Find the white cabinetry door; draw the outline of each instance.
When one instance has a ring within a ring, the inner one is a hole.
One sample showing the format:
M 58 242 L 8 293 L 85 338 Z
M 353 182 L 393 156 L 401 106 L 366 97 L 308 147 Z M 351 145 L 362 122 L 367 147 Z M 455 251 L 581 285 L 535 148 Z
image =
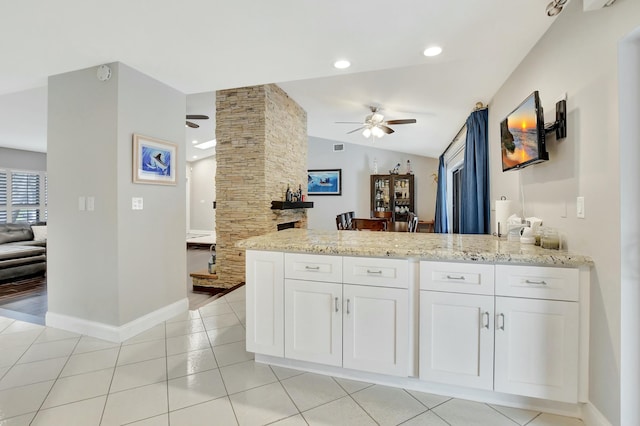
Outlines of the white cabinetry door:
M 344 347 L 343 360 L 343 367 L 364 371 L 408 377 L 409 333 L 408 290 L 404 289 L 373 287 L 345 284 L 343 288 L 343 313 L 344 330 L 343 343 Z
M 280 357 L 284 356 L 284 254 L 280 252 L 253 251 L 249 250 L 246 254 L 246 349 L 252 352 Z
M 504 297 L 496 297 L 495 370 L 495 391 L 573 403 L 577 402 L 577 388 L 579 357 L 578 349 L 579 317 L 578 303 L 574 302 L 539 300 Z
M 494 337 L 493 318 L 494 297 L 486 295 L 474 295 L 429 291 L 420 291 L 420 352 L 419 379 L 482 389 L 493 389 L 493 341 Z
M 288 279 L 285 282 L 285 357 L 287 358 L 338 366 L 342 366 L 342 284 L 334 283 L 305 281 Z

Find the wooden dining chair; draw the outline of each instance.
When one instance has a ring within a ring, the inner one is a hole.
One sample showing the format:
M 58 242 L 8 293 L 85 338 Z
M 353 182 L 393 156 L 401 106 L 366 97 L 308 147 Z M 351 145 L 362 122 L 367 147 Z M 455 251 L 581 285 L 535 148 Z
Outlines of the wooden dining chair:
M 351 211 L 353 212 L 347 212 L 339 214 L 336 217 L 336 225 L 338 230 L 352 230 L 353 228 L 352 221 L 355 214 L 355 212 Z
M 418 217 L 415 213 L 411 212 L 408 215 L 407 231 L 413 233 L 417 232 L 418 225 L 419 219 L 418 221 Z

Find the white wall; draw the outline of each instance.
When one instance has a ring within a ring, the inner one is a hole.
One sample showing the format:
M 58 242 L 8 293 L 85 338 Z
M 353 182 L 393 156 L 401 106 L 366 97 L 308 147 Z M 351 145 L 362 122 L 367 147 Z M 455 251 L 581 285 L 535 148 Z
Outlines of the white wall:
M 640 115 L 640 27 L 621 44 L 619 55 L 620 126 L 621 228 L 621 266 L 621 424 L 640 425 L 640 363 L 637 358 L 640 351 L 640 288 L 638 284 L 640 280 L 640 218 L 640 172 L 638 166 L 640 162 L 640 123 L 637 119 Z
M 215 211 L 212 206 L 212 203 L 215 199 L 216 156 L 212 156 L 200 160 L 187 163 L 190 174 L 190 230 L 207 231 L 215 232 Z
M 342 169 L 342 196 L 309 196 L 309 201 L 314 201 L 314 208 L 308 210 L 308 229 L 336 229 L 335 216 L 341 212 L 354 211 L 357 217 L 370 217 L 370 176 L 373 172 L 373 160 L 377 160 L 379 174 L 385 174 L 399 162 L 401 163 L 401 172 L 406 171 L 406 161 L 410 159 L 414 176 L 416 198 L 416 213 L 421 220 L 433 220 L 435 212 L 436 185 L 433 180 L 433 172 L 437 175 L 438 159 L 413 155 L 361 145 L 344 143 L 345 151 L 333 152 L 333 144 L 338 142 L 309 136 L 308 147 L 308 169 Z M 375 142 L 378 145 L 393 144 L 392 136 Z
M 132 136 L 133 132 L 179 143 L 177 164 L 184 164 L 184 129 L 185 95 L 122 64 L 110 64 L 113 74 L 109 81 L 101 82 L 96 77 L 96 67 L 50 77 L 48 88 L 48 143 L 47 168 L 49 179 L 48 278 L 49 312 L 89 322 L 118 327 L 186 297 L 185 191 L 185 179 L 181 169 L 177 170 L 177 186 L 132 184 Z M 95 196 L 95 211 L 79 211 L 78 196 Z M 131 210 L 131 197 L 143 197 L 145 210 Z
M 21 170 L 40 171 L 46 171 L 46 165 L 47 157 L 46 153 L 42 153 L 15 149 L 5 148 L 0 147 L 0 168 L 8 168 Z
M 591 12 L 583 12 L 581 2 L 570 2 L 552 26 L 509 78 L 490 103 L 489 130 L 491 185 L 492 200 L 504 194 L 510 199 L 520 200 L 519 185 L 523 186 L 526 214 L 542 218 L 546 225 L 560 228 L 567 236 L 569 249 L 592 257 L 596 265 L 592 270 L 590 362 L 590 400 L 613 425 L 620 423 L 620 186 L 619 170 L 617 49 L 619 40 L 640 23 L 640 1 L 618 1 L 612 7 Z M 567 92 L 568 127 L 566 140 L 556 141 L 554 135 L 547 138 L 550 161 L 516 172 L 501 172 L 499 122 L 533 90 L 539 90 L 547 121 L 553 121 L 556 99 Z M 585 196 L 585 219 L 576 218 L 576 196 Z

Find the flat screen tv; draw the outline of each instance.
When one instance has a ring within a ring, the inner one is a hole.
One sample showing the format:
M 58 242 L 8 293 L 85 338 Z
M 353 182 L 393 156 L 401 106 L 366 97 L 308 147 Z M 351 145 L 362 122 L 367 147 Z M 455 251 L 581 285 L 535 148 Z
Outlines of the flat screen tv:
M 538 91 L 534 91 L 512 112 L 501 122 L 501 150 L 503 171 L 517 170 L 549 159 L 545 143 L 545 134 L 543 110 L 541 106 Z

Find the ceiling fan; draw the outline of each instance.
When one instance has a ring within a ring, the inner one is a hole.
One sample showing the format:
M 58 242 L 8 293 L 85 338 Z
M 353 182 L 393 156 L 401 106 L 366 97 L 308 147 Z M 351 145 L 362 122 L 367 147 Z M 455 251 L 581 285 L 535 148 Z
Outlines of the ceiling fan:
M 346 133 L 349 134 L 362 130 L 362 134 L 367 138 L 372 136 L 380 138 L 386 134 L 394 133 L 394 130 L 388 125 L 412 124 L 416 123 L 417 119 L 406 119 L 384 120 L 384 116 L 380 112 L 380 108 L 376 106 L 369 106 L 370 112 L 372 113 L 366 116 L 364 122 L 335 122 L 342 124 L 359 124 L 362 126 L 348 132 Z
M 209 117 L 205 115 L 186 115 L 186 126 L 190 127 L 191 128 L 197 128 L 201 127 L 197 124 L 190 121 L 188 120 L 205 120 L 209 119 Z

